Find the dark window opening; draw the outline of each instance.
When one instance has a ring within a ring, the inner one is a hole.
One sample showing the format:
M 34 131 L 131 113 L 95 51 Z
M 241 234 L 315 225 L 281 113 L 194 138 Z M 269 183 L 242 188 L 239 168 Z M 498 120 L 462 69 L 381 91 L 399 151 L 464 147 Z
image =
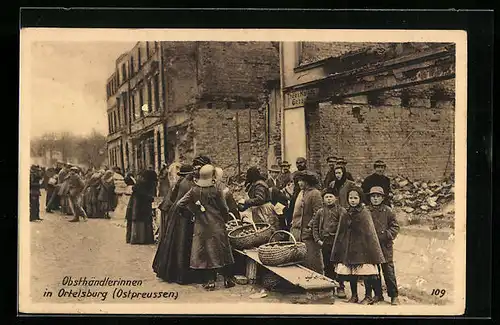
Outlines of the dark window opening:
M 147 86 L 147 97 L 148 113 L 151 112 L 152 108 L 152 90 L 151 83 L 152 82 L 148 81 Z
M 161 136 L 159 131 L 157 131 L 157 167 L 158 171 L 161 170 Z
M 126 71 L 126 66 L 124 63 L 122 66 L 122 83 L 124 83 L 125 82 L 127 77 L 126 74 L 127 76 Z
M 159 76 L 157 75 L 155 75 L 153 80 L 154 86 L 154 97 L 155 111 L 158 111 L 160 107 L 159 81 Z
M 121 123 L 121 112 L 120 97 L 117 97 L 117 111 L 118 117 L 117 115 L 118 122 L 117 126 L 120 127 Z
M 383 105 L 383 101 L 382 98 L 381 93 L 377 92 L 371 92 L 367 94 L 367 96 L 368 104 L 374 106 L 379 106 Z
M 143 88 L 141 87 L 139 91 L 139 103 L 140 117 L 144 117 L 144 113 L 142 108 L 144 104 L 143 92 Z
M 213 105 L 212 103 L 207 103 L 207 107 L 208 109 L 212 109 Z
M 146 43 L 146 55 L 148 59 L 150 56 L 149 46 L 149 42 L 147 40 Z
M 139 70 L 142 65 L 141 58 L 141 49 L 142 48 L 138 47 L 138 68 Z
M 432 90 L 432 93 L 430 97 L 430 104 L 431 108 L 436 108 L 439 101 L 443 101 L 448 99 L 446 95 L 442 89 L 437 87 Z
M 135 72 L 134 67 L 134 58 L 135 57 L 131 56 L 130 63 L 130 74 L 131 76 L 134 75 Z
M 403 90 L 401 94 L 401 106 L 406 108 L 410 106 L 410 96 L 408 91 L 407 90 Z
M 132 93 L 131 100 L 132 119 L 133 120 L 137 119 L 136 118 L 136 112 L 135 97 L 135 93 Z

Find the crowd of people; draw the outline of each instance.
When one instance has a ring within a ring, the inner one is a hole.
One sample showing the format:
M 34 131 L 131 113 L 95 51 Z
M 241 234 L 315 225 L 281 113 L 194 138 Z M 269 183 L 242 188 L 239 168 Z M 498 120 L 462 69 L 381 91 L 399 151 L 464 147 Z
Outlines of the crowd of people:
M 206 290 L 215 290 L 218 272 L 224 279 L 224 287 L 229 288 L 235 285 L 233 274 L 234 259 L 225 224 L 231 219 L 250 220 L 255 223 L 267 223 L 275 230 L 288 230 L 297 241 L 306 243 L 307 255 L 304 266 L 337 281 L 339 285 L 334 294 L 340 298 L 347 298 L 344 283 L 350 283 L 351 294 L 348 303 L 376 304 L 384 300 L 381 278 L 383 274 L 391 304 L 398 305 L 398 291 L 393 258 L 393 242 L 400 229 L 391 207 L 391 190 L 389 178 L 384 175 L 386 166 L 380 159 L 374 163 L 374 173 L 366 177 L 361 184 L 356 184 L 351 173 L 347 171 L 345 158 L 328 157 L 327 162 L 330 168 L 324 179 L 317 173 L 308 168 L 306 159 L 301 157 L 296 160 L 296 172 L 290 172 L 291 164 L 285 161 L 264 171 L 257 167 L 250 167 L 246 172 L 245 185 L 246 199 L 236 200 L 228 184 L 224 183 L 223 170 L 213 165 L 209 157 L 201 155 L 195 158 L 192 163 L 179 166 L 175 181 L 171 177 L 171 170 L 164 164 L 158 176 L 151 167 L 136 174 L 126 173 L 124 181 L 132 190 L 125 217 L 127 221 L 126 244 L 155 244 L 153 225 L 153 201 L 157 195 L 163 199 L 158 208 L 161 213 L 158 245 L 152 267 L 157 276 L 167 282 L 180 284 L 201 283 Z M 116 208 L 117 202 L 112 176 L 122 173 L 118 169 L 82 172 L 76 167 L 65 166 L 49 177 L 46 186 L 48 196 L 46 206 L 47 212 L 58 209 L 62 212 L 74 215 L 73 222 L 90 217 L 109 218 L 109 212 Z M 40 192 L 34 186 L 29 205 L 37 215 L 35 199 Z M 32 168 L 32 183 L 40 182 L 44 175 Z M 364 281 L 365 295 L 361 301 L 358 296 L 358 283 Z

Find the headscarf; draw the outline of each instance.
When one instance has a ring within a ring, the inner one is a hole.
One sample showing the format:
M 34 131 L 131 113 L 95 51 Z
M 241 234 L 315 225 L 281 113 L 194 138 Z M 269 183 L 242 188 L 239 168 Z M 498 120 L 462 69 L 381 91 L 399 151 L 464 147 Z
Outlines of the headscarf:
M 114 180 L 113 177 L 114 175 L 114 171 L 111 170 L 107 170 L 102 176 L 102 181 L 107 184 L 111 184 Z
M 340 196 L 339 195 L 340 190 L 346 181 L 346 168 L 342 166 L 338 166 L 334 168 L 337 169 L 341 169 L 343 173 L 343 174 L 340 180 L 335 177 L 334 185 L 333 188 L 333 192 L 336 197 Z
M 261 173 L 258 167 L 253 166 L 253 167 L 248 168 L 246 175 L 245 186 L 248 192 L 249 187 L 254 183 L 259 180 L 261 180 L 265 181 L 266 179 Z
M 358 188 L 357 186 L 350 189 L 349 190 L 347 194 L 347 200 L 348 198 L 350 193 L 353 192 L 353 191 L 358 193 L 360 200 L 357 206 L 353 207 L 349 205 L 348 209 L 347 210 L 349 215 L 353 215 L 360 212 L 362 209 L 363 208 L 364 196 L 363 190 L 359 187 Z

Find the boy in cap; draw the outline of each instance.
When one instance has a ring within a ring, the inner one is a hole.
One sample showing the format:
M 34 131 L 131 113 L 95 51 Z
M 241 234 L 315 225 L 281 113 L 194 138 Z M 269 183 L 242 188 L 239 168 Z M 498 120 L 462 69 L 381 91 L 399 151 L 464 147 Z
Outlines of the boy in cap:
M 346 169 L 347 161 L 343 158 L 338 158 L 336 162 L 336 166 L 344 167 Z M 346 170 L 345 173 L 346 177 L 347 180 L 354 181 L 354 179 L 352 175 L 349 171 Z
M 369 208 L 382 251 L 386 262 L 381 264 L 382 271 L 387 289 L 388 296 L 391 298 L 391 305 L 399 305 L 398 294 L 398 290 L 393 259 L 393 240 L 397 237 L 399 230 L 399 225 L 392 209 L 383 203 L 385 195 L 384 189 L 378 185 L 370 189 L 369 193 L 370 201 Z M 381 280 L 379 276 L 374 283 L 369 283 L 365 282 L 365 288 L 366 290 L 364 304 L 373 304 L 384 300 Z M 375 296 L 372 300 L 371 295 L 372 288 L 375 293 Z
M 331 255 L 339 221 L 341 217 L 346 217 L 347 210 L 339 205 L 332 188 L 327 188 L 323 193 L 323 207 L 318 210 L 314 215 L 310 223 L 314 240 L 321 248 L 322 252 L 325 274 L 329 278 L 333 279 L 337 278 L 334 268 L 334 264 L 330 260 Z M 346 298 L 344 281 L 339 280 L 339 286 L 337 289 L 337 296 L 340 298 Z
M 368 199 L 369 195 L 367 195 L 372 187 L 378 186 L 383 188 L 385 194 L 383 203 L 388 206 L 392 205 L 391 204 L 390 199 L 391 192 L 390 191 L 390 179 L 385 175 L 386 165 L 382 160 L 376 160 L 373 166 L 374 168 L 374 173 L 366 177 L 363 182 L 361 186 L 366 198 Z M 371 204 L 367 201 L 366 204 Z

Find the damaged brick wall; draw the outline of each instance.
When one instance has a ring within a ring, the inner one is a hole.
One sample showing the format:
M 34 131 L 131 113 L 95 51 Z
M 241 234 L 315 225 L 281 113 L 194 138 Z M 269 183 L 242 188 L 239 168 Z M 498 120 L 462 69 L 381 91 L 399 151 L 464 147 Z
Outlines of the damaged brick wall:
M 328 155 L 335 154 L 346 158 L 348 170 L 356 177 L 365 177 L 372 172 L 374 160 L 381 159 L 387 162 L 389 176 L 397 174 L 415 179 L 431 180 L 441 179 L 454 171 L 454 79 L 396 91 L 390 91 L 345 99 L 342 104 L 321 103 L 315 108 L 306 108 L 306 119 L 309 127 L 308 142 L 308 153 L 312 167 L 325 173 L 328 167 L 325 160 Z M 436 89 L 443 91 L 444 95 L 436 96 Z
M 301 46 L 299 54 L 299 65 L 303 65 L 311 63 L 331 57 L 337 57 L 352 51 L 356 51 L 367 47 L 376 45 L 378 43 L 371 43 L 361 42 L 357 43 L 349 42 L 301 42 Z

